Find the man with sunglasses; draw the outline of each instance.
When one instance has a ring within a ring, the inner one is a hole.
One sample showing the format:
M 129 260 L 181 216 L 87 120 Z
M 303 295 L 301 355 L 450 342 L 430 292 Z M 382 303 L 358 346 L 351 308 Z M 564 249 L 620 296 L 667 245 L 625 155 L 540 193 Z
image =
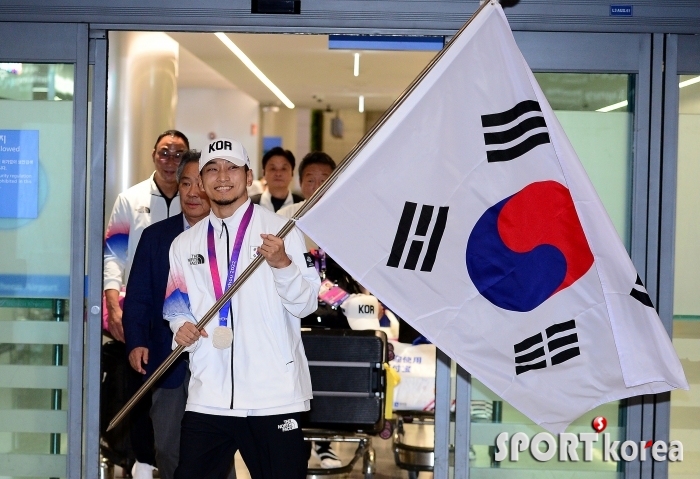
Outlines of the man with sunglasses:
M 175 130 L 167 130 L 158 136 L 151 155 L 155 169 L 154 173 L 147 179 L 122 192 L 116 199 L 105 235 L 104 258 L 104 289 L 109 333 L 118 341 L 125 342 L 122 320 L 122 307 L 120 303 L 120 292 L 128 280 L 134 255 L 143 230 L 152 224 L 181 213 L 181 208 L 178 193 L 177 170 L 182 157 L 189 149 L 188 139 L 182 132 Z M 151 478 L 155 458 L 153 429 L 148 413 L 148 407 L 141 407 L 132 412 L 130 434 L 132 448 L 137 461 L 132 471 L 134 479 Z M 129 381 L 132 394 L 141 385 L 142 379 L 140 374 L 133 371 Z
M 182 156 L 189 148 L 189 142 L 184 134 L 176 130 L 168 130 L 159 135 L 151 155 L 155 168 L 154 173 L 147 179 L 122 192 L 116 199 L 105 235 L 104 264 L 104 287 L 108 318 L 109 331 L 116 340 L 124 342 L 122 322 L 122 311 L 119 301 L 120 290 L 127 282 L 134 254 L 143 230 L 151 224 L 181 213 L 180 202 L 172 200 L 177 196 L 178 188 L 176 173 Z

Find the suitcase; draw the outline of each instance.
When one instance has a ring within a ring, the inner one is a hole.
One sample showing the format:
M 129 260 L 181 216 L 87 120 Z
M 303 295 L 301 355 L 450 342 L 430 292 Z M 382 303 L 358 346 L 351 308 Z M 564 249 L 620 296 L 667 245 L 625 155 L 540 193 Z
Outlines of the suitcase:
M 387 340 L 385 332 L 370 330 L 364 331 L 342 330 L 310 330 L 302 329 L 302 340 L 309 365 L 313 394 L 309 411 L 302 415 L 302 428 L 326 429 L 377 434 L 384 428 L 384 417 L 386 382 L 386 375 L 383 364 L 387 361 Z

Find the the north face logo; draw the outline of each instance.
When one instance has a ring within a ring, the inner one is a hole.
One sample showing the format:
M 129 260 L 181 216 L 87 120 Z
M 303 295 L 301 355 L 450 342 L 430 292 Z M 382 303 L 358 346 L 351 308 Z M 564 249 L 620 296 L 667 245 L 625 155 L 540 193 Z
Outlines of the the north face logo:
M 138 208 L 137 207 L 136 212 L 141 213 L 150 213 L 150 208 L 146 206 L 142 206 Z
M 194 266 L 195 265 L 204 264 L 205 261 L 203 255 L 199 254 L 192 254 L 188 260 L 189 264 Z
M 284 424 L 278 425 L 278 429 L 280 429 L 284 432 L 289 431 L 296 429 L 298 429 L 298 424 L 295 419 L 285 419 L 283 423 Z

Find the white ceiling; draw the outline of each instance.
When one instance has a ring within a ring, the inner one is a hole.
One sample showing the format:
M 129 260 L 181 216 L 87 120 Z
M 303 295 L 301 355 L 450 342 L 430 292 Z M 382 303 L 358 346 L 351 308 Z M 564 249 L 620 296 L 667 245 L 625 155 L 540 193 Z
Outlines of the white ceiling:
M 328 35 L 272 34 L 227 34 L 230 38 L 297 107 L 315 108 L 352 109 L 358 107 L 358 95 L 365 95 L 365 110 L 384 111 L 423 69 L 436 52 L 375 51 L 360 51 L 360 75 L 356 78 L 353 74 L 354 50 L 328 50 Z M 234 86 L 249 94 L 262 104 L 282 105 L 275 95 L 255 77 L 231 51 L 213 33 L 169 33 L 181 45 L 179 80 L 180 86 L 208 88 L 230 88 Z
M 219 73 L 186 49 L 181 47 L 179 51 L 178 86 L 182 88 L 202 88 L 221 89 L 236 88 L 233 84 Z

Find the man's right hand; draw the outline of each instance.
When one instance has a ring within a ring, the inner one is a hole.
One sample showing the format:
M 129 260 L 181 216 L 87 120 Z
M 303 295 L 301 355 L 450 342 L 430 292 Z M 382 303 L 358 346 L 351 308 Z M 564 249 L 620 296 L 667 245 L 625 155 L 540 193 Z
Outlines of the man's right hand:
M 141 366 L 148 364 L 149 351 L 148 348 L 142 347 L 136 347 L 130 352 L 129 357 L 129 361 L 132 368 L 139 373 L 146 374 L 146 370 Z
M 105 296 L 108 313 L 108 327 L 110 332 L 115 339 L 121 342 L 125 342 L 125 340 L 122 322 L 122 310 L 119 304 L 119 290 L 109 289 L 105 291 Z
M 206 330 L 198 331 L 196 325 L 190 322 L 186 322 L 179 328 L 174 338 L 177 344 L 183 346 L 188 347 L 192 345 L 201 337 L 208 337 Z

